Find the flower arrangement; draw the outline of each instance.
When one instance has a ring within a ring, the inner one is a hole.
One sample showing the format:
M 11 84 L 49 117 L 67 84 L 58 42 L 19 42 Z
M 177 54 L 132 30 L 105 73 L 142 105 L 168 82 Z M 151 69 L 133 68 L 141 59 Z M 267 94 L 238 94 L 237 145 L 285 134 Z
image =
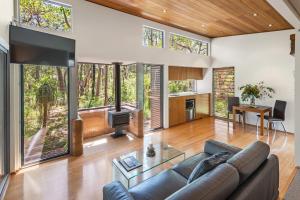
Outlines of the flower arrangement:
M 264 82 L 259 82 L 259 83 L 254 85 L 250 84 L 247 84 L 239 88 L 242 92 L 241 97 L 243 102 L 244 101 L 248 101 L 250 98 L 250 104 L 251 106 L 255 106 L 255 99 L 263 99 L 267 97 L 270 98 L 274 97 L 272 96 L 275 92 L 275 90 L 274 89 L 270 87 L 266 87 L 264 84 Z

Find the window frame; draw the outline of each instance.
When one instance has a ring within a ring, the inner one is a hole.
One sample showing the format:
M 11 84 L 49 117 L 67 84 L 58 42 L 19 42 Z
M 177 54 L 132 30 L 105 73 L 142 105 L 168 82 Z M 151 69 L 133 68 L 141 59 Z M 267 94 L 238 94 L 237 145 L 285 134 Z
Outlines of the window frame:
M 21 168 L 37 165 L 42 163 L 66 156 L 71 154 L 72 131 L 71 130 L 72 127 L 71 122 L 72 124 L 71 117 L 71 106 L 70 91 L 71 87 L 70 83 L 71 79 L 71 69 L 70 67 L 62 66 L 49 66 L 48 64 L 48 67 L 57 67 L 66 68 L 67 70 L 68 80 L 67 78 L 68 83 L 67 88 L 68 92 L 67 94 L 68 102 L 67 100 L 68 106 L 68 114 L 67 112 L 68 121 L 67 119 L 68 135 L 67 139 L 68 145 L 68 150 L 62 154 L 58 154 L 54 156 L 42 159 L 38 161 L 27 163 L 25 163 L 25 156 L 24 145 L 25 137 L 24 139 L 25 129 L 25 119 L 24 121 L 25 115 L 24 116 L 25 106 L 25 91 L 24 84 L 25 82 L 24 77 L 25 73 L 25 69 L 24 69 L 26 64 L 20 64 L 20 105 L 21 111 L 20 115 L 21 123 L 21 128 L 20 135 L 21 133 L 20 139 L 21 145 L 20 143 L 21 151 Z
M 70 30 L 66 31 L 53 29 L 48 27 L 42 27 L 30 25 L 25 24 L 21 22 L 21 15 L 20 4 L 20 0 L 16 0 L 17 2 L 17 18 L 18 25 L 25 28 L 29 28 L 34 30 L 43 31 L 51 32 L 56 33 L 61 33 L 68 34 L 73 33 L 73 25 L 74 19 L 73 10 L 73 6 L 74 5 L 63 2 L 54 0 L 45 0 L 48 2 L 53 2 L 54 4 L 58 4 L 67 7 L 69 7 L 71 11 L 71 26 Z
M 0 200 L 2 196 L 3 197 L 5 189 L 8 183 L 8 181 L 10 174 L 10 104 L 9 106 L 10 98 L 10 80 L 9 73 L 10 75 L 9 64 L 9 50 L 5 47 L 3 45 L 0 40 L 0 51 L 1 51 L 6 55 L 5 58 L 5 62 L 3 72 L 3 80 L 1 80 L 3 84 L 2 86 L 0 83 L 0 87 L 2 87 L 4 95 L 3 100 L 4 111 L 3 116 L 4 117 L 3 122 L 3 126 L 4 134 L 3 132 L 4 140 L 4 144 L 3 153 L 4 166 L 4 171 L 5 173 L 3 179 L 0 183 Z
M 179 50 L 171 49 L 171 45 L 170 41 L 173 34 L 174 35 L 186 38 L 192 40 L 198 41 L 202 43 L 206 43 L 207 45 L 207 55 L 195 53 L 190 53 L 193 54 L 205 56 L 210 56 L 210 42 L 200 39 L 198 39 L 188 36 L 185 35 L 172 32 L 170 32 L 169 35 L 168 40 L 169 38 L 169 49 L 171 50 L 183 52 L 185 51 Z
M 165 43 L 166 45 L 165 40 L 166 36 L 165 32 L 166 34 L 165 30 L 161 29 L 146 25 L 143 25 L 142 28 L 142 45 L 143 47 L 152 48 L 164 49 L 166 47 Z M 144 40 L 144 28 L 150 28 L 150 29 L 162 32 L 162 47 L 152 46 L 152 47 L 145 45 Z

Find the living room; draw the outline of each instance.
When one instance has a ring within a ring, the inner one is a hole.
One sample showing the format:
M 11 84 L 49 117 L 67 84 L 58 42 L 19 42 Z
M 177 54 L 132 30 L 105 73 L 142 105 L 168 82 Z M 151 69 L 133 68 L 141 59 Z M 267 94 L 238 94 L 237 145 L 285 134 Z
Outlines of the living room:
M 1 62 L 1 133 L 0 182 L 1 198 L 6 199 L 219 199 L 292 199 L 298 194 L 300 150 L 296 143 L 300 142 L 297 101 L 299 94 L 297 64 L 300 60 L 298 39 L 300 22 L 297 12 L 298 2 L 293 0 L 284 2 L 272 0 L 234 2 L 220 1 L 131 1 L 16 0 L 12 1 L 1 1 L 0 45 L 3 55 Z M 205 166 L 205 161 L 215 164 L 203 175 L 198 174 Z M 251 161 L 244 170 L 236 163 Z M 215 180 L 227 180 L 226 173 L 233 180 L 223 184 Z M 191 182 L 191 174 L 199 176 Z M 213 189 L 218 184 L 221 190 Z

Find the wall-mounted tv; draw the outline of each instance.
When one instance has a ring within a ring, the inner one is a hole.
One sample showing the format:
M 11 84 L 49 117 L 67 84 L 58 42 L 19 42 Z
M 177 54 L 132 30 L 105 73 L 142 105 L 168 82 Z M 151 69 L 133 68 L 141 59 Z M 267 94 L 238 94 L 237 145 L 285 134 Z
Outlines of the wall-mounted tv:
M 56 66 L 60 66 L 73 67 L 75 63 L 75 40 L 58 36 L 45 33 L 28 29 L 21 27 L 10 25 L 10 63 L 27 64 L 45 65 Z

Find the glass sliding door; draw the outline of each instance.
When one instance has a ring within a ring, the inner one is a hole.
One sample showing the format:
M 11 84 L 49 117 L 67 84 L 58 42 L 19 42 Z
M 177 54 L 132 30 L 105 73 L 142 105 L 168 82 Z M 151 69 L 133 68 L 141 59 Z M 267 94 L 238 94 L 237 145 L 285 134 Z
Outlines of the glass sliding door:
M 23 164 L 26 165 L 49 159 L 69 153 L 69 82 L 69 77 L 68 68 L 64 67 L 59 67 L 35 65 L 25 64 L 27 65 L 22 65 L 22 136 Z
M 214 110 L 214 115 L 217 117 L 225 118 L 227 115 L 227 98 L 231 96 L 234 96 L 235 82 L 234 83 L 235 78 L 234 67 L 228 67 L 224 68 L 215 68 L 213 71 L 213 90 Z
M 8 152 L 9 145 L 9 141 L 8 137 L 9 137 L 8 131 L 9 123 L 9 116 L 7 116 L 7 113 L 9 113 L 7 102 L 8 95 L 7 90 L 7 82 L 8 84 L 7 75 L 7 67 L 8 63 L 7 56 L 7 52 L 0 44 L 0 198 L 1 196 L 3 191 L 4 185 L 7 179 L 9 172 L 9 155 L 8 157 L 9 151 Z

